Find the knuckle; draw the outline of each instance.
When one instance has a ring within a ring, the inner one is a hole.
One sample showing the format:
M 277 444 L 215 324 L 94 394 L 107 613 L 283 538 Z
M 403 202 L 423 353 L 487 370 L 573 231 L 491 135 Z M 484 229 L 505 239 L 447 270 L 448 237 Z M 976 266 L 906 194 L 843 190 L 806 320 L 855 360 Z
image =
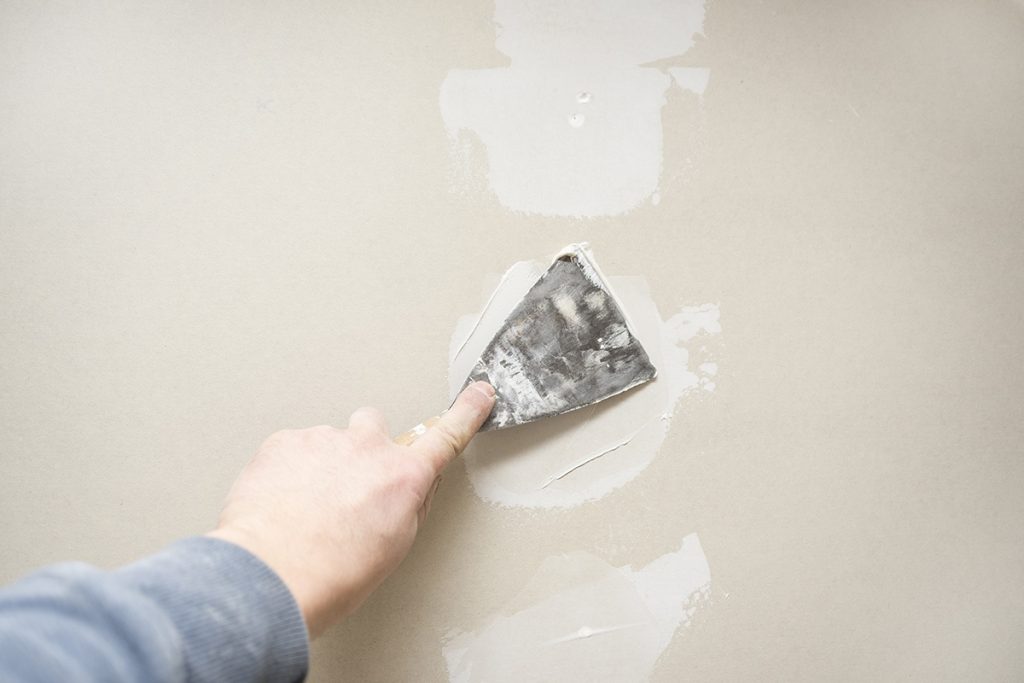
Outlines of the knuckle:
M 266 449 L 274 447 L 285 442 L 291 437 L 293 430 L 283 429 L 274 432 L 263 441 L 262 448 Z
M 398 490 L 410 493 L 417 498 L 422 497 L 423 493 L 434 476 L 432 469 L 425 463 L 415 458 L 406 458 L 403 463 L 394 473 L 394 485 Z
M 462 440 L 461 436 L 456 429 L 446 424 L 439 424 L 436 431 L 447 449 L 450 450 L 452 455 L 456 455 L 461 451 L 462 445 Z
M 346 433 L 352 441 L 366 447 L 373 446 L 379 446 L 382 442 L 387 440 L 387 435 L 382 431 L 375 429 L 352 428 L 354 429 L 348 429 Z
M 350 426 L 357 428 L 354 430 L 375 435 L 383 434 L 386 430 L 386 421 L 383 413 L 375 407 L 361 407 L 352 413 L 350 420 Z
M 303 430 L 305 436 L 308 440 L 321 443 L 332 440 L 340 434 L 340 431 L 329 425 L 317 425 Z

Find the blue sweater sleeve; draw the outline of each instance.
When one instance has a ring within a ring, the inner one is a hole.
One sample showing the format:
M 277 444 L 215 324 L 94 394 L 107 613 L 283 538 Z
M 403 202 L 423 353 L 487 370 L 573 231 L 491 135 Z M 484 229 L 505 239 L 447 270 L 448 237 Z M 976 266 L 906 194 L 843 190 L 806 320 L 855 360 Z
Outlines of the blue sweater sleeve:
M 300 610 L 287 587 L 267 565 L 243 548 L 217 539 L 198 537 L 177 542 L 162 552 L 110 573 L 77 562 L 45 568 L 0 591 L 0 680 L 16 682 L 55 681 L 268 681 L 289 683 L 304 679 L 308 664 L 308 636 Z

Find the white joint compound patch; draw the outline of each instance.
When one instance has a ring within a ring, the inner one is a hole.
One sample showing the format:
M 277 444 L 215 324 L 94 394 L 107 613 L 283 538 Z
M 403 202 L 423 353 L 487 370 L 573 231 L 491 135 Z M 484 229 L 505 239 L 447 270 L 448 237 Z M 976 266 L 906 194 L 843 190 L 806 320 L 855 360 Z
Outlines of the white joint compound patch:
M 710 592 L 710 571 L 696 533 L 686 536 L 679 550 L 663 556 L 641 568 L 615 567 L 583 551 L 547 558 L 524 589 L 482 628 L 469 632 L 450 632 L 443 650 L 450 680 L 459 683 L 541 681 L 645 681 L 678 629 L 687 623 Z
M 721 330 L 717 305 L 688 306 L 666 321 L 659 314 L 643 277 L 612 276 L 605 279 L 659 374 L 654 381 L 587 408 L 522 426 L 479 434 L 462 457 L 475 492 L 484 500 L 508 507 L 545 508 L 569 507 L 600 498 L 636 477 L 655 457 L 666 436 L 673 411 L 681 396 L 696 388 L 713 389 L 689 368 L 693 352 L 695 364 L 707 361 L 707 342 Z M 482 351 L 514 307 L 545 270 L 536 262 L 519 262 L 505 273 L 480 313 L 460 318 L 450 345 L 449 383 L 453 398 Z M 705 347 L 702 352 L 682 345 L 686 342 Z M 604 342 L 612 345 L 617 342 L 612 337 Z
M 440 109 L 458 166 L 469 169 L 465 156 L 469 148 L 459 135 L 471 129 L 487 149 L 489 185 L 503 206 L 519 211 L 549 215 L 590 216 L 619 214 L 634 208 L 650 196 L 656 204 L 662 161 L 662 108 L 672 82 L 700 97 L 708 84 L 709 72 L 706 68 L 681 67 L 658 68 L 644 65 L 685 54 L 703 28 L 704 0 L 564 0 L 555 4 L 538 0 L 497 0 L 495 6 L 496 48 L 510 58 L 510 67 L 450 71 L 440 89 Z

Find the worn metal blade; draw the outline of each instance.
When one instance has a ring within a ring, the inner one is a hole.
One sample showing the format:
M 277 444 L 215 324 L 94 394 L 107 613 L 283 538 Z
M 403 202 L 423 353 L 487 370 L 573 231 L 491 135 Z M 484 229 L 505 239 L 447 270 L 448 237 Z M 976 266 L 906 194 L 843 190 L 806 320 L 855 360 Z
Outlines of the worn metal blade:
M 657 373 L 647 353 L 633 334 L 626 317 L 583 247 L 574 245 L 564 250 L 511 313 L 477 361 L 465 383 L 482 380 L 494 385 L 497 395 L 495 407 L 482 430 L 505 428 L 564 413 L 596 403 L 653 379 Z

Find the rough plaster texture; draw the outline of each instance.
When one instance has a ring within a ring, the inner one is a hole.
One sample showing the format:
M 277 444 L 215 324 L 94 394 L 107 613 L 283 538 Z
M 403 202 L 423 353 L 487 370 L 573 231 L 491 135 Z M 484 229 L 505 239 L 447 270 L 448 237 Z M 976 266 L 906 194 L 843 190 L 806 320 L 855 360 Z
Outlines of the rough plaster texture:
M 451 625 L 477 622 L 509 602 L 548 556 L 585 551 L 614 566 L 643 566 L 698 532 L 713 573 L 712 601 L 672 643 L 654 668 L 653 680 L 1008 680 L 1024 676 L 1023 496 L 1024 290 L 1024 7 L 1015 2 L 708 2 L 704 36 L 678 65 L 711 68 L 702 109 L 694 95 L 673 89 L 664 108 L 660 201 L 610 219 L 543 218 L 509 212 L 481 184 L 451 193 L 451 155 L 438 104 L 439 88 L 451 68 L 501 66 L 487 1 L 445 3 L 155 4 L 125 6 L 4 2 L 0 10 L 0 577 L 6 581 L 43 563 L 74 557 L 109 567 L 210 526 L 231 479 L 264 435 L 278 428 L 341 421 L 361 403 L 383 405 L 398 431 L 443 407 L 448 338 L 457 315 L 478 305 L 480 280 L 519 259 L 540 258 L 571 241 L 590 240 L 611 272 L 644 274 L 662 310 L 708 301 L 721 302 L 725 335 L 714 395 L 677 416 L 659 456 L 640 477 L 597 503 L 550 515 L 492 508 L 473 495 L 460 467 L 445 478 L 429 524 L 409 559 L 361 612 L 315 644 L 312 680 L 431 681 L 445 677 L 441 641 Z

